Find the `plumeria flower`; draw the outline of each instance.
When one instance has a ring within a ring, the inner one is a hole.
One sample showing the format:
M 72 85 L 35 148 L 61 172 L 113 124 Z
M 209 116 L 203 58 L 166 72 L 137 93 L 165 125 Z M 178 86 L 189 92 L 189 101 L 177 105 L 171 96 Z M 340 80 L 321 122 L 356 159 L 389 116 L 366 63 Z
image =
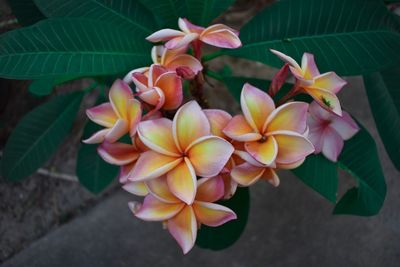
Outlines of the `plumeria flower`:
M 241 163 L 233 167 L 230 174 L 233 180 L 237 183 L 242 186 L 248 186 L 252 185 L 261 179 L 268 182 L 276 187 L 280 185 L 280 180 L 276 172 L 276 168 L 282 168 L 279 165 L 269 166 L 262 164 L 253 158 L 248 152 L 241 150 L 237 149 L 233 154 L 242 159 Z M 298 161 L 295 163 L 297 167 L 298 166 L 303 163 L 304 159 L 303 161 Z M 283 169 L 284 167 L 287 165 L 283 165 Z
M 141 154 L 129 178 L 132 182 L 144 181 L 157 178 L 166 174 L 168 185 L 173 194 L 186 203 L 190 205 L 194 200 L 196 193 L 196 184 L 197 176 L 206 177 L 212 177 L 218 175 L 231 156 L 234 150 L 231 144 L 222 138 L 211 135 L 209 122 L 197 102 L 191 101 L 181 107 L 175 115 L 173 121 L 165 118 L 155 120 L 143 121 L 138 126 L 138 135 L 140 139 L 150 150 Z
M 316 65 L 313 54 L 308 53 L 304 53 L 302 59 L 301 66 L 292 58 L 278 51 L 271 49 L 271 52 L 290 65 L 290 70 L 297 80 L 299 88 L 303 90 L 308 94 L 320 105 L 324 108 L 340 116 L 341 116 L 342 112 L 339 100 L 336 95 L 347 83 L 346 81 L 342 79 L 334 72 L 329 72 L 321 74 L 320 73 Z
M 187 47 L 183 47 L 176 49 L 168 49 L 161 45 L 152 47 L 151 56 L 154 64 L 159 65 L 163 67 L 169 71 L 174 71 L 180 76 L 185 79 L 191 79 L 200 72 L 203 68 L 201 62 L 191 55 L 185 54 L 187 50 Z M 141 67 L 131 71 L 125 76 L 124 81 L 129 84 L 132 80 L 132 74 L 136 72 L 144 74 L 146 76 L 148 76 L 150 67 Z
M 129 132 L 130 137 L 135 136 L 137 125 L 141 119 L 142 111 L 140 102 L 134 98 L 132 91 L 127 84 L 120 80 L 116 80 L 113 84 L 109 92 L 109 102 L 96 106 L 87 110 L 86 113 L 90 120 L 106 128 L 97 132 L 89 138 L 83 141 L 84 142 L 89 144 L 100 143 L 104 141 L 112 143 L 116 141 Z
M 183 99 L 182 82 L 180 77 L 173 71 L 167 71 L 164 67 L 154 64 L 149 69 L 147 76 L 141 72 L 134 72 L 132 75 L 132 79 L 136 87 L 139 98 L 148 104 L 154 106 L 154 112 L 160 109 L 171 110 L 178 108 L 181 104 Z
M 175 49 L 188 46 L 192 42 L 197 40 L 217 47 L 226 48 L 237 48 L 242 45 L 238 36 L 239 32 L 223 24 L 216 24 L 206 28 L 192 24 L 186 18 L 179 18 L 178 24 L 181 31 L 170 29 L 163 29 L 156 32 L 147 37 L 146 40 L 153 42 L 167 41 L 165 45 L 167 49 Z
M 182 248 L 184 254 L 188 253 L 194 245 L 197 237 L 197 231 L 201 224 L 213 227 L 219 226 L 229 221 L 237 218 L 235 213 L 228 208 L 218 204 L 213 203 L 221 198 L 224 193 L 224 184 L 221 178 L 203 178 L 196 181 L 197 193 L 194 202 L 190 204 L 183 202 L 169 191 L 169 184 L 164 176 L 160 178 L 146 182 L 149 190 L 150 194 L 146 196 L 142 205 L 132 202 L 129 205 L 135 216 L 143 220 L 150 221 L 161 221 L 165 222 L 168 230 Z
M 210 122 L 211 132 L 214 135 L 223 138 L 229 142 L 233 141 L 223 133 L 223 130 L 232 118 L 230 114 L 225 111 L 217 109 L 205 109 L 204 112 Z M 234 159 L 234 155 L 228 160 L 222 171 L 217 175 L 222 178 L 224 182 L 224 186 L 225 190 L 224 199 L 228 199 L 232 197 L 235 193 L 238 185 L 236 181 L 232 179 L 230 174 L 232 170 L 236 164 Z
M 325 157 L 334 162 L 336 162 L 342 150 L 344 144 L 343 140 L 347 140 L 354 136 L 359 130 L 357 123 L 355 122 L 347 112 L 343 111 L 342 117 L 330 113 L 323 109 L 315 102 L 310 104 L 308 117 L 309 135 L 309 139 L 314 145 L 315 149 L 315 153 L 322 153 Z
M 170 71 L 176 71 L 178 75 L 185 79 L 191 79 L 200 72 L 203 68 L 201 62 L 194 57 L 185 53 L 187 49 L 186 47 L 182 47 L 177 49 L 168 49 L 161 45 L 157 46 L 154 46 L 151 53 L 153 62 L 160 65 L 164 67 Z
M 145 186 L 144 182 L 131 182 L 128 180 L 129 174 L 135 165 L 138 158 L 141 153 L 148 149 L 142 144 L 137 136 L 131 139 L 133 140 L 132 144 L 129 144 L 118 142 L 113 143 L 103 142 L 97 149 L 98 154 L 102 157 L 102 159 L 108 163 L 113 165 L 120 166 L 119 181 L 123 184 L 123 188 L 127 191 L 133 194 L 140 196 L 146 196 L 148 193 L 147 187 Z
M 306 156 L 314 152 L 314 148 L 312 144 L 305 136 L 308 104 L 303 102 L 293 102 L 287 103 L 276 108 L 272 99 L 268 94 L 249 84 L 244 84 L 241 96 L 241 107 L 244 115 L 238 115 L 233 117 L 223 131 L 226 135 L 236 141 L 244 143 L 244 147 L 245 153 L 234 152 L 247 162 L 235 167 L 231 174 L 235 179 L 235 169 L 246 170 L 251 173 L 253 166 L 263 168 L 267 167 L 270 169 L 283 166 L 290 167 L 304 161 Z M 250 183 L 242 180 L 249 177 L 243 177 L 235 180 L 242 185 Z M 275 179 L 275 177 L 268 174 L 268 179 Z

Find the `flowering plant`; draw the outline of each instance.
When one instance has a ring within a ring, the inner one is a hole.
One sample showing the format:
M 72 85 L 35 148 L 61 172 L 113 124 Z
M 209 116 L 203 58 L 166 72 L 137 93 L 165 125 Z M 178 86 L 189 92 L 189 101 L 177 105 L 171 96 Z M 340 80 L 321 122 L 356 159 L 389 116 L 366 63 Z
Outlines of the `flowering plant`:
M 31 174 L 50 157 L 69 130 L 84 95 L 100 90 L 99 104 L 85 110 L 89 120 L 78 156 L 77 174 L 83 185 L 93 192 L 102 191 L 116 175 L 123 189 L 144 199 L 128 203 L 135 217 L 143 220 L 162 222 L 186 254 L 195 245 L 215 249 L 225 248 L 239 238 L 247 219 L 249 204 L 249 186 L 257 186 L 263 179 L 276 188 L 280 182 L 278 172 L 291 169 L 301 180 L 335 204 L 334 214 L 374 215 L 380 211 L 386 194 L 386 186 L 374 141 L 365 128 L 342 107 L 338 95 L 341 90 L 351 90 L 341 75 L 363 74 L 368 95 L 382 139 L 395 165 L 399 167 L 399 154 L 400 135 L 395 131 L 400 124 L 399 110 L 395 104 L 398 98 L 389 88 L 395 75 L 392 67 L 399 59 L 400 37 L 398 20 L 378 1 L 340 0 L 326 6 L 315 0 L 300 1 L 283 0 L 260 12 L 239 31 L 225 24 L 209 22 L 232 4 L 233 0 L 213 1 L 119 1 L 36 0 L 38 22 L 28 27 L 12 31 L 1 36 L 0 75 L 7 78 L 34 79 L 30 89 L 37 94 L 47 95 L 55 85 L 83 77 L 94 77 L 95 83 L 83 90 L 56 97 L 37 108 L 23 118 L 8 140 L 2 161 L 2 176 L 15 181 Z M 213 71 L 208 62 L 222 55 L 229 55 L 258 61 L 279 68 L 270 80 L 240 77 Z M 240 104 L 241 111 L 233 116 L 224 110 L 211 108 L 204 92 L 209 77 L 225 83 Z M 337 167 L 352 174 L 359 183 L 337 200 Z M 375 15 L 369 18 L 350 10 L 359 3 Z M 340 16 L 312 23 L 313 19 L 322 17 L 340 11 Z M 111 83 L 106 100 L 104 85 Z M 275 16 L 287 16 L 283 24 Z M 389 115 L 382 111 L 382 104 L 390 110 Z M 302 5 L 313 7 L 313 11 L 302 9 Z M 210 46 L 221 49 L 209 53 Z M 382 42 L 372 44 L 375 37 Z

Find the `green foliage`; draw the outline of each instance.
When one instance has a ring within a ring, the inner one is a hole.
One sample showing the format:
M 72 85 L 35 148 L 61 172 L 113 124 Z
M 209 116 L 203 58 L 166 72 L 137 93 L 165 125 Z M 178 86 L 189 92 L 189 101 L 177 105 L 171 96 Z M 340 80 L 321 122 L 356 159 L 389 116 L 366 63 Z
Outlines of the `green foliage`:
M 83 94 L 79 92 L 55 97 L 48 102 L 36 108 L 22 118 L 12 133 L 8 140 L 4 150 L 4 156 L 1 162 L 2 166 L 1 168 L 2 174 L 8 181 L 17 181 L 32 174 L 51 157 L 68 133 L 79 109 Z
M 155 0 L 151 1 L 145 0 L 139 0 L 142 4 L 152 11 L 158 22 L 161 28 L 169 27 L 173 28 L 177 28 L 178 24 L 178 18 L 180 17 L 188 19 L 195 24 L 204 26 L 208 26 L 210 22 L 228 8 L 235 0 L 167 0 L 169 1 L 161 0 Z
M 178 25 L 178 18 L 184 16 L 186 13 L 186 5 L 184 0 L 155 0 L 151 1 L 145 0 L 139 0 L 146 8 L 152 12 L 159 25 L 160 30 L 162 28 L 169 27 L 175 29 Z
M 219 204 L 223 205 L 233 210 L 237 214 L 237 219 L 226 223 L 224 225 L 217 227 L 210 227 L 203 224 L 198 232 L 196 241 L 196 245 L 200 247 L 209 249 L 214 250 L 219 250 L 224 249 L 230 246 L 239 239 L 246 226 L 248 218 L 250 203 L 250 194 L 248 188 L 241 188 L 239 187 L 236 193 L 231 199 L 219 202 Z
M 186 0 L 187 10 L 187 18 L 192 22 L 196 24 L 201 25 L 206 27 L 209 26 L 210 22 L 217 17 L 226 10 L 229 6 L 233 4 L 234 0 Z
M 148 42 L 144 42 L 142 38 L 137 39 L 136 31 L 122 30 L 109 23 L 81 18 L 59 18 L 45 20 L 29 27 L 8 32 L 0 37 L 0 76 L 5 78 L 34 79 L 57 77 L 65 75 L 76 76 L 87 76 L 117 74 L 133 68 L 148 65 L 151 61 L 149 55 L 151 46 Z
M 370 134 L 363 128 L 355 136 L 346 142 L 338 160 L 338 166 L 352 175 L 358 182 L 358 186 L 351 189 L 343 196 L 335 207 L 334 214 L 349 214 L 365 216 L 369 216 L 377 214 L 382 207 L 386 194 L 386 185 L 375 142 Z
M 33 24 L 41 20 L 45 19 L 45 17 L 37 7 L 34 2 L 34 0 L 8 0 L 8 2 L 12 10 L 12 12 L 16 17 L 19 23 L 24 26 L 28 26 Z
M 102 191 L 114 180 L 118 173 L 118 167 L 107 163 L 98 155 L 97 150 L 97 145 L 81 144 L 78 154 L 77 161 L 76 173 L 81 184 L 87 189 L 91 192 L 96 194 Z M 85 126 L 83 138 L 85 139 L 89 137 L 94 133 L 103 128 L 102 127 L 90 121 Z
M 55 79 L 53 78 L 47 78 L 49 79 L 44 78 L 42 79 L 35 80 L 29 85 L 28 89 L 31 94 L 38 96 L 44 96 L 49 95 L 52 91 L 54 85 Z
M 262 11 L 241 29 L 240 36 L 244 46 L 239 49 L 231 50 L 224 50 L 225 54 L 236 56 L 258 61 L 278 68 L 283 65 L 282 61 L 269 51 L 270 48 L 276 49 L 290 56 L 299 61 L 304 52 L 314 53 L 318 67 L 323 72 L 332 70 L 341 75 L 354 75 L 372 72 L 397 63 L 400 58 L 400 35 L 392 31 L 393 23 L 391 15 L 382 2 L 374 0 L 341 0 L 331 1 L 309 0 L 282 0 Z
M 57 77 L 45 78 L 32 81 L 32 82 L 28 88 L 29 92 L 34 95 L 39 96 L 44 96 L 49 95 L 54 87 L 54 86 L 59 85 L 72 80 L 78 79 L 80 77 L 72 76 L 59 76 L 61 77 Z
M 400 67 L 389 69 L 379 72 L 381 73 L 374 73 L 364 77 L 364 82 L 368 98 L 378 131 L 388 154 L 396 168 L 400 171 L 400 131 L 399 133 L 400 125 Z
M 292 170 L 295 175 L 306 184 L 319 193 L 324 197 L 330 201 L 336 204 L 336 200 L 338 185 L 338 181 L 337 168 L 335 164 L 327 159 L 320 154 L 318 155 L 312 155 L 308 156 L 303 164 L 299 167 L 293 170 Z
M 138 35 L 143 39 L 154 31 L 156 24 L 153 15 L 143 6 L 138 1 L 126 0 L 116 0 L 112 1 L 106 0 L 54 0 L 50 1 L 46 0 L 34 0 L 41 11 L 49 18 L 61 17 L 76 18 L 86 18 L 100 21 L 104 21 L 117 27 L 121 30 L 128 30 L 132 35 L 132 37 Z

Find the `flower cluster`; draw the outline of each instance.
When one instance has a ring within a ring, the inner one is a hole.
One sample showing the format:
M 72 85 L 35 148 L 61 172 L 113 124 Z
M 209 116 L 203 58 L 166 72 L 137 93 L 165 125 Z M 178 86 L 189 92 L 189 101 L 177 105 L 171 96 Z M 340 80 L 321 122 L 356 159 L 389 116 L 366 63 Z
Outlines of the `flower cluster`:
M 87 110 L 88 118 L 105 128 L 83 142 L 100 144 L 97 152 L 108 163 L 120 166 L 119 179 L 126 191 L 144 198 L 143 203 L 130 202 L 129 206 L 135 216 L 143 220 L 163 222 L 186 254 L 194 246 L 198 229 L 202 224 L 215 227 L 237 218 L 234 211 L 215 202 L 233 197 L 238 186 L 250 186 L 262 178 L 275 186 L 279 185 L 278 169 L 294 169 L 302 164 L 309 154 L 322 152 L 329 160 L 336 161 L 345 141 L 358 131 L 358 126 L 346 112 L 342 111 L 336 93 L 347 83 L 332 72 L 320 74 L 311 54 L 304 53 L 301 67 L 291 58 L 275 50 L 270 50 L 287 63 L 274 77 L 269 94 L 249 84 L 243 86 L 240 102 L 243 114 L 232 116 L 223 110 L 213 109 L 202 109 L 195 100 L 183 103 L 183 80 L 195 79 L 202 74 L 201 49 L 203 43 L 223 48 L 236 48 L 241 46 L 238 32 L 220 23 L 206 28 L 194 25 L 185 19 L 179 19 L 179 31 L 167 28 L 148 36 L 147 41 L 166 43 L 154 47 L 151 54 L 154 64 L 129 72 L 124 79 L 115 81 L 109 92 L 109 103 L 105 103 Z M 277 105 L 271 97 L 279 91 L 290 71 L 296 79 L 292 89 Z M 292 100 L 298 93 L 307 93 L 316 100 L 310 104 Z M 124 136 L 129 136 L 130 142 L 121 142 Z M 135 87 L 135 93 L 131 90 L 130 83 Z M 193 55 L 188 51 L 191 45 Z

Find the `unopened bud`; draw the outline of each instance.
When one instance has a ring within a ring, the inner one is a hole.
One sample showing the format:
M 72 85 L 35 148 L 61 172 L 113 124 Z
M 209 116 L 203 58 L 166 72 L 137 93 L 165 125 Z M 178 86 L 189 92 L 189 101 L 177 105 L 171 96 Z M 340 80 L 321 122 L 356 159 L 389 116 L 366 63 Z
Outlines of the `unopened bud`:
M 176 73 L 181 77 L 188 80 L 193 79 L 195 77 L 195 73 L 192 70 L 192 69 L 186 66 L 181 66 L 177 68 L 176 69 Z

